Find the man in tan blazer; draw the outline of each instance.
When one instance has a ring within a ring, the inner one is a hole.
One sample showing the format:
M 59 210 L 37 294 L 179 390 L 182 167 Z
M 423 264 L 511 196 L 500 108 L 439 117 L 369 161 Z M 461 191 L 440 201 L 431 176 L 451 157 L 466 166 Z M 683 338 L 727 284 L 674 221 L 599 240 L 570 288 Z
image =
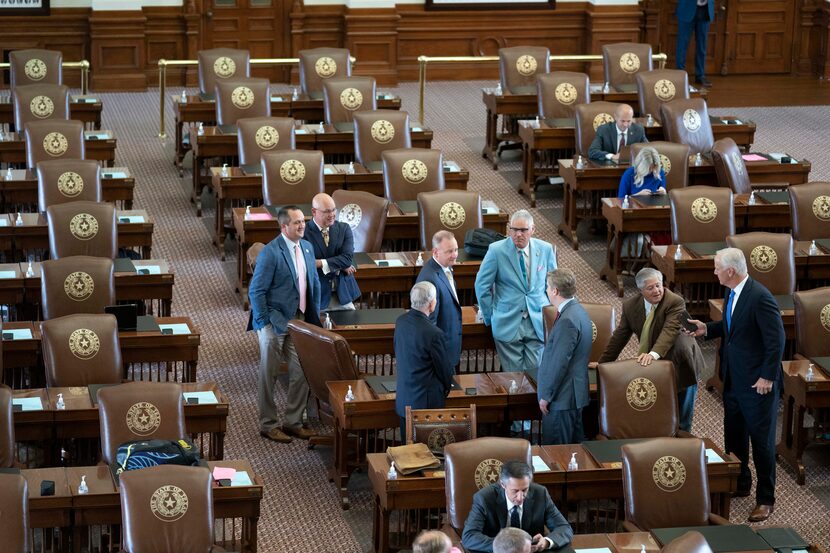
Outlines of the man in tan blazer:
M 680 407 L 680 429 L 691 432 L 698 375 L 704 363 L 702 353 L 696 341 L 681 332 L 683 315 L 685 311 L 685 299 L 663 287 L 663 275 L 654 268 L 643 268 L 634 278 L 641 294 L 628 299 L 624 302 L 620 321 L 598 363 L 615 361 L 628 342 L 632 334 L 636 334 L 639 341 L 638 360 L 643 367 L 649 365 L 653 360 L 665 358 L 673 362 L 677 373 L 678 403 Z

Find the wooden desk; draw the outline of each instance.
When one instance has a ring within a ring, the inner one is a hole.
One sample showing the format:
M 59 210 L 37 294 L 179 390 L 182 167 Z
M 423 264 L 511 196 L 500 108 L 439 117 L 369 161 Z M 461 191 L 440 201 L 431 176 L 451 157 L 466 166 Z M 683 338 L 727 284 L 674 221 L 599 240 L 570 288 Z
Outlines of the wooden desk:
M 38 212 L 38 182 L 36 172 L 26 169 L 12 170 L 12 180 L 6 180 L 7 172 L 0 172 L 0 211 L 7 212 Z M 114 167 L 102 171 L 101 185 L 103 201 L 115 203 L 116 207 L 128 210 L 132 209 L 135 180 L 127 167 Z
M 115 162 L 115 153 L 117 141 L 112 131 L 84 131 L 85 139 L 85 153 L 86 159 L 91 159 L 103 162 L 106 167 L 113 167 Z M 3 139 L 0 143 L 0 162 L 6 163 L 25 164 L 26 160 L 25 139 L 23 133 L 14 132 L 4 134 Z M 97 139 L 91 139 L 90 136 L 101 136 Z
M 101 127 L 101 117 L 103 106 L 101 99 L 90 95 L 71 95 L 69 106 L 69 119 L 81 121 L 92 130 L 99 130 Z M 13 106 L 11 102 L 11 96 L 0 99 L 0 125 L 7 124 L 12 128 L 14 124 L 14 113 Z

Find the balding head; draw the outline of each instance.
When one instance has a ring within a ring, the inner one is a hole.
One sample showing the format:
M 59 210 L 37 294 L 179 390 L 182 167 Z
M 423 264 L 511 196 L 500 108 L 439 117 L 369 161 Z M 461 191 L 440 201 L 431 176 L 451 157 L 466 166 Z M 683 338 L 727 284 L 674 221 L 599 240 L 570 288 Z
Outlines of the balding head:
M 622 131 L 627 130 L 630 126 L 633 120 L 633 114 L 634 116 L 633 108 L 627 104 L 620 104 L 615 111 L 614 119 L 618 128 Z
M 336 212 L 335 203 L 331 196 L 325 193 L 319 193 L 312 198 L 312 216 L 314 221 L 321 229 L 330 227 L 334 224 L 336 217 Z

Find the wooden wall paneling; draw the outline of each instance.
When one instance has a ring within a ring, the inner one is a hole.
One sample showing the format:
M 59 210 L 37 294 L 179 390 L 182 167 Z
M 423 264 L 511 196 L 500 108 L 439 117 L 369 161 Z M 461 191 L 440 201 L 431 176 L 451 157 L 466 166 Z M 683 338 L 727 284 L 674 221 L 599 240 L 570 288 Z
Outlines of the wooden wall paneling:
M 341 5 L 328 5 L 314 6 L 311 10 L 304 8 L 298 0 L 293 5 L 289 16 L 291 24 L 290 37 L 291 42 L 290 57 L 297 57 L 300 50 L 321 47 L 345 47 L 345 19 L 346 7 Z M 295 84 L 299 83 L 298 69 L 295 65 L 291 72 L 290 81 Z
M 346 46 L 357 62 L 353 69 L 353 75 L 365 75 L 374 77 L 379 85 L 394 86 L 398 84 L 398 24 L 400 17 L 394 9 L 351 10 L 345 17 L 346 29 Z
M 146 62 L 145 72 L 148 86 L 158 86 L 158 60 L 163 58 L 168 60 L 187 59 L 186 39 L 183 16 L 180 7 L 156 7 L 142 9 L 146 20 L 145 38 Z M 186 74 L 184 70 L 168 68 L 167 83 L 171 85 L 182 85 Z
M 816 10 L 814 18 L 814 28 L 811 38 L 811 51 L 812 67 L 813 73 L 821 79 L 827 78 L 830 74 L 830 4 L 822 1 Z
M 93 12 L 90 18 L 91 56 L 91 88 L 98 90 L 145 90 L 148 84 L 146 71 L 147 67 L 146 40 L 145 28 L 147 19 L 140 11 L 108 11 L 104 12 Z
M 793 29 L 795 6 L 794 0 L 730 0 L 728 21 L 729 35 L 727 46 L 730 53 L 729 72 L 746 74 L 759 73 L 790 73 L 792 65 Z
M 601 54 L 603 45 L 611 43 L 624 42 L 641 42 L 641 29 L 643 22 L 643 13 L 639 6 L 596 6 L 590 5 L 588 13 L 585 48 L 584 53 L 596 53 Z M 604 73 L 602 63 L 593 63 L 590 68 L 588 73 L 592 81 L 602 81 Z
M 813 42 L 819 28 L 817 18 L 819 11 L 816 0 L 796 0 L 795 23 L 793 42 L 793 64 L 792 73 L 800 75 L 809 75 L 813 73 L 813 61 L 812 57 L 814 49 Z

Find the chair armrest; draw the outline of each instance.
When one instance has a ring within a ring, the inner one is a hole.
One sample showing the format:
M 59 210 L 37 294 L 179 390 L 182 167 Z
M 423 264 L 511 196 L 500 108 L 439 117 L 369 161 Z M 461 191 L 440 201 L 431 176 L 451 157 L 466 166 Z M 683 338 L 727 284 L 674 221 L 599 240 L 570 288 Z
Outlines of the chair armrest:
M 626 532 L 643 532 L 647 530 L 641 528 L 634 523 L 624 519 L 623 524 L 623 530 Z
M 751 188 L 755 191 L 760 190 L 786 190 L 790 186 L 788 182 L 772 182 L 768 183 L 750 183 Z
M 709 517 L 709 521 L 710 525 L 729 525 L 730 521 L 721 516 L 710 512 Z
M 682 430 L 678 429 L 676 437 L 681 438 L 694 438 L 697 436 L 695 436 L 689 432 Z

